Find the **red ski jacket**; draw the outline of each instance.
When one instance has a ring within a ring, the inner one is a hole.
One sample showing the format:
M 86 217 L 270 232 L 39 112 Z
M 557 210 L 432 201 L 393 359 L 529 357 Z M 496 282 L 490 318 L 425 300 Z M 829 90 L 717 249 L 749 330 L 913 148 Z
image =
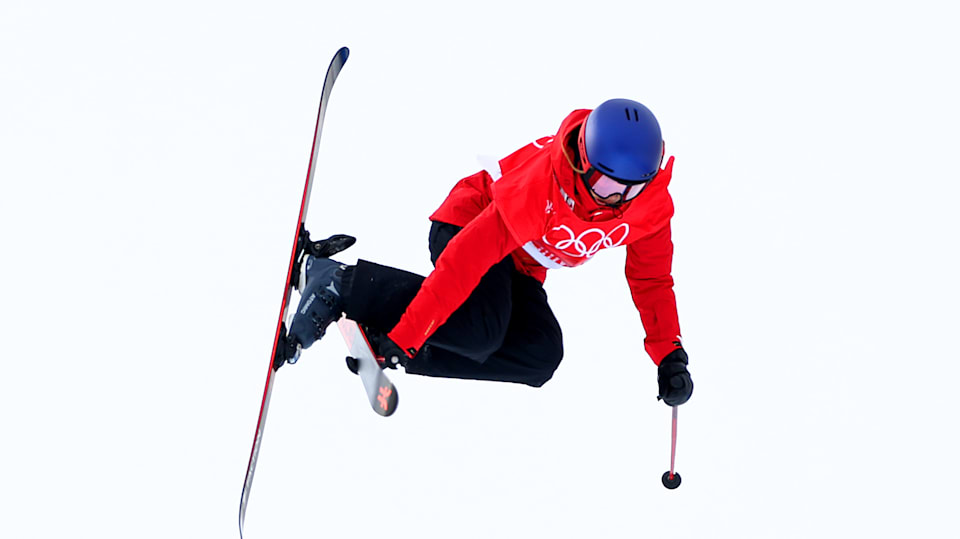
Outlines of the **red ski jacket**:
M 667 189 L 672 173 L 673 157 L 638 197 L 618 208 L 597 205 L 577 177 L 567 157 L 575 155 L 576 132 L 591 110 L 576 110 L 564 120 L 556 136 L 542 138 L 518 150 L 488 168 L 461 180 L 430 219 L 463 227 L 447 246 L 389 337 L 412 357 L 430 336 L 465 301 L 489 268 L 510 254 L 518 270 L 543 282 L 548 269 L 580 266 L 602 249 L 627 246 L 626 279 L 646 333 L 644 348 L 657 366 L 681 341 L 671 268 L 673 248 L 670 230 L 673 205 Z

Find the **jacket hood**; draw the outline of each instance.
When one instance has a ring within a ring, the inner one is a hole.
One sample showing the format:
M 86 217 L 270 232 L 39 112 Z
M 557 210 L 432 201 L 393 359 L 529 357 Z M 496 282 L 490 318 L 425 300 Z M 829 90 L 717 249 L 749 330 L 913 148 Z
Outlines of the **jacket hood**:
M 575 148 L 576 136 L 591 110 L 587 109 L 579 109 L 572 112 L 563 120 L 550 148 L 551 163 L 556 180 L 564 191 L 575 198 L 579 204 L 598 206 L 585 190 L 578 175 L 572 168 L 568 159 L 576 161 L 578 152 L 572 151 L 569 144 L 572 136 Z

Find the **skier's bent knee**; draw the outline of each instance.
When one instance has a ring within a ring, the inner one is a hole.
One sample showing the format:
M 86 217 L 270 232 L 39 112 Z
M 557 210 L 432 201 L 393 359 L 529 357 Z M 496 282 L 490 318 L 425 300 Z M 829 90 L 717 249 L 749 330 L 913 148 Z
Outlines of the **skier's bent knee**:
M 533 387 L 538 388 L 544 385 L 552 378 L 554 371 L 550 371 L 550 372 L 539 378 L 537 378 L 527 384 Z
M 552 378 L 562 359 L 562 351 L 557 357 L 556 361 L 553 366 L 539 371 L 533 378 L 525 383 L 530 386 L 538 388 L 541 387 Z

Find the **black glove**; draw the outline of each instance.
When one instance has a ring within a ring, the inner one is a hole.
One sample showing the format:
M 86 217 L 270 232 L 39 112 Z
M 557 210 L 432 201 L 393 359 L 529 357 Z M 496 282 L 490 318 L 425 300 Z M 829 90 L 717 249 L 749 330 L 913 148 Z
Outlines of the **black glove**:
M 389 368 L 396 369 L 398 365 L 402 366 L 406 364 L 407 357 L 401 348 L 382 332 L 373 329 L 367 326 L 360 326 L 368 341 L 381 368 Z
M 688 359 L 687 354 L 682 348 L 678 348 L 665 357 L 660 364 L 658 370 L 659 399 L 669 406 L 678 406 L 688 401 L 692 394 L 693 384 L 690 374 L 687 369 Z

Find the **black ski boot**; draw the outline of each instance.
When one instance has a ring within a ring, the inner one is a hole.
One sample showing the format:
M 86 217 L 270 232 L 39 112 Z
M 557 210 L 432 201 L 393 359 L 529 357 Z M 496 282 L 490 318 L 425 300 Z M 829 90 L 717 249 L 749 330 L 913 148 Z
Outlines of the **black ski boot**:
M 295 341 L 304 350 L 323 337 L 328 326 L 342 316 L 341 284 L 343 271 L 347 266 L 331 259 L 304 255 L 301 278 L 306 281 L 300 285 L 301 298 L 291 323 L 289 334 L 291 341 Z

